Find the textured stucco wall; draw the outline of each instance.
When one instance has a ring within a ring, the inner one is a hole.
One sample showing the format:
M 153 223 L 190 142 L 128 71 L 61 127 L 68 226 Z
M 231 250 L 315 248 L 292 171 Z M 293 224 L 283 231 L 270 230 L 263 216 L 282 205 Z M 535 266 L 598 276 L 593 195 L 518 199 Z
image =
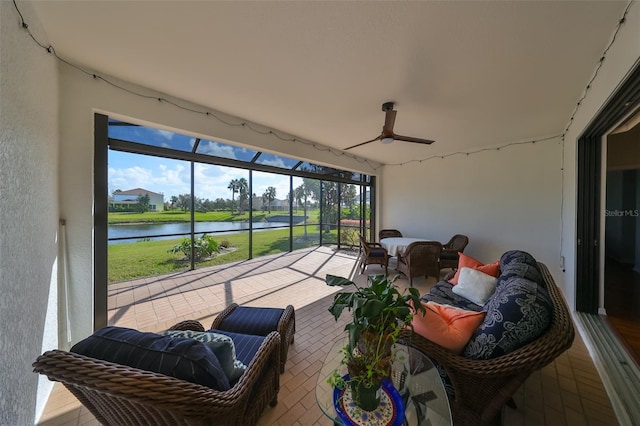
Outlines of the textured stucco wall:
M 39 375 L 32 373 L 31 363 L 42 351 L 58 345 L 57 298 L 58 163 L 58 89 L 57 66 L 53 57 L 37 47 L 20 26 L 20 21 L 12 2 L 0 0 L 0 201 L 0 322 L 0 425 L 32 425 L 52 384 L 44 380 L 38 394 Z M 30 29 L 36 34 L 44 38 L 36 21 L 29 21 Z M 32 16 L 30 5 L 17 2 L 25 16 Z

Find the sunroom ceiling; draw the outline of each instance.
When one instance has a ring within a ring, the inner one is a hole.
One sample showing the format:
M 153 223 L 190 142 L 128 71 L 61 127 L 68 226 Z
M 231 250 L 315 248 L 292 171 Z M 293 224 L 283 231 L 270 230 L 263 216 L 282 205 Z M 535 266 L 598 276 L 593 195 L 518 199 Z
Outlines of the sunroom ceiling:
M 563 133 L 628 3 L 621 1 L 592 1 L 346 2 L 90 1 L 76 2 L 49 0 L 32 3 L 46 34 L 36 34 L 54 46 L 58 55 L 75 64 L 282 131 L 338 150 L 379 136 L 384 120 L 381 103 L 394 100 L 397 113 L 395 130 L 398 134 L 436 140 L 431 146 L 396 141 L 388 145 L 375 141 L 348 152 L 387 165 L 438 155 L 543 138 Z

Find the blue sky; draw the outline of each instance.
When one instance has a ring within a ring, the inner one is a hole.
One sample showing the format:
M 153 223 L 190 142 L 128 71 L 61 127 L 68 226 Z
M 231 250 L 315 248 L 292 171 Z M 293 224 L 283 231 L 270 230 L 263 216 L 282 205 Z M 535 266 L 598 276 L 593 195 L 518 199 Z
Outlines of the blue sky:
M 165 201 L 169 200 L 172 195 L 190 193 L 190 163 L 186 161 L 181 161 L 157 157 L 133 154 L 110 150 L 108 162 L 108 185 L 110 195 L 115 189 L 126 190 L 137 188 L 142 188 L 165 195 Z M 227 188 L 231 180 L 243 177 L 248 180 L 249 174 L 247 170 L 202 164 L 195 164 L 195 189 L 196 197 L 206 199 L 214 200 L 218 198 L 231 199 L 231 191 Z M 253 192 L 260 196 L 264 193 L 267 187 L 272 186 L 276 187 L 276 198 L 285 199 L 289 189 L 289 176 L 271 174 L 253 171 Z M 294 188 L 302 183 L 301 178 L 294 177 Z
M 111 195 L 116 189 L 125 190 L 140 188 L 165 195 L 165 201 L 169 200 L 171 196 L 190 193 L 190 162 L 109 150 L 108 165 L 108 189 Z M 197 141 L 194 137 L 146 126 L 120 125 L 114 123 L 109 128 L 109 137 L 154 146 L 168 148 L 189 153 Z M 249 170 L 203 164 L 196 164 L 194 172 L 195 176 L 195 194 L 197 198 L 214 200 L 218 198 L 228 199 L 232 198 L 231 192 L 227 187 L 232 180 L 243 178 L 249 180 Z M 198 147 L 198 152 L 219 157 L 249 161 L 255 156 L 256 151 L 211 140 L 201 140 Z M 258 172 L 253 172 L 253 192 L 260 197 L 269 186 L 276 187 L 276 199 L 286 199 L 289 189 L 289 176 Z M 296 160 L 264 154 L 260 156 L 263 164 L 287 168 L 297 163 Z M 302 179 L 294 176 L 294 188 L 302 184 Z

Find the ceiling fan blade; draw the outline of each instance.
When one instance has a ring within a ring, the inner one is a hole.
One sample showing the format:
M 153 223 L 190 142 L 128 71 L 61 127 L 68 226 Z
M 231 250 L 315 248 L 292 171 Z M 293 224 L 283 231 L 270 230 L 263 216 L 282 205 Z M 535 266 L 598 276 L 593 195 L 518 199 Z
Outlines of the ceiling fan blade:
M 343 149 L 344 151 L 349 150 L 353 148 L 361 146 L 375 141 L 380 139 L 382 135 L 380 135 L 375 138 L 371 140 L 354 145 Z
M 383 135 L 389 135 L 393 134 L 393 129 L 397 112 L 396 110 L 387 110 L 385 114 L 385 122 L 383 128 Z
M 418 138 L 408 136 L 404 136 L 395 134 L 393 136 L 394 140 L 401 141 L 416 143 L 423 144 L 431 144 L 435 141 L 431 140 Z

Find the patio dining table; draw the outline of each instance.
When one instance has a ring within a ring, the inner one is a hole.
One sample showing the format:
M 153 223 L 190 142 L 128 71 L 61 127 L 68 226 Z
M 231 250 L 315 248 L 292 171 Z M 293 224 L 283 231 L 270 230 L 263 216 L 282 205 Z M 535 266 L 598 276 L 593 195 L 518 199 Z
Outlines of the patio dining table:
M 408 245 L 414 242 L 423 241 L 431 241 L 423 238 L 403 237 L 390 237 L 388 238 L 384 238 L 380 240 L 380 244 L 388 251 L 389 256 L 397 256 L 398 252 L 402 252 L 406 249 Z

